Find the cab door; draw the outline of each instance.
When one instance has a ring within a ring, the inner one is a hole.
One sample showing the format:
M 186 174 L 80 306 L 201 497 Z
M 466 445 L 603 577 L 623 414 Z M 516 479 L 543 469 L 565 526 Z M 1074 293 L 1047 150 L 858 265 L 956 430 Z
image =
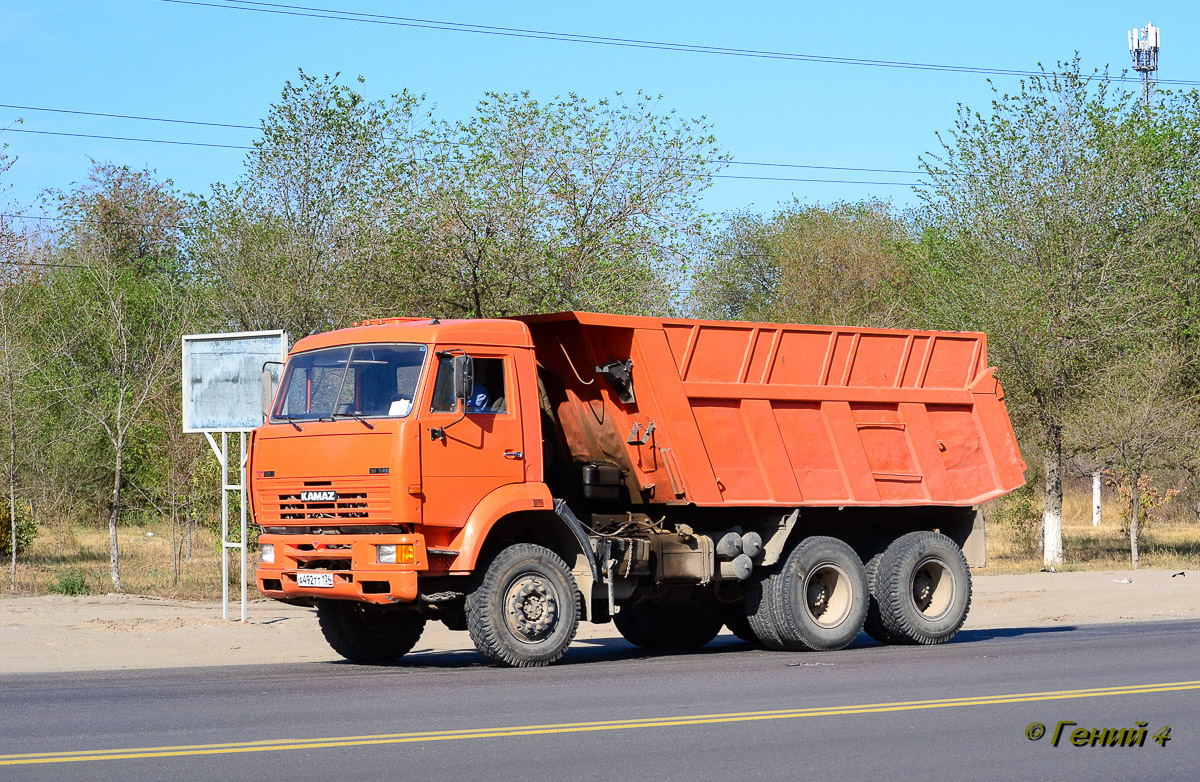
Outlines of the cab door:
M 422 522 L 427 526 L 462 527 L 477 504 L 489 493 L 500 486 L 525 481 L 525 453 L 514 354 L 497 349 L 467 351 L 474 361 L 475 381 L 464 415 L 453 396 L 453 358 L 443 347 L 436 354 L 436 374 L 425 395 L 420 435 L 422 484 Z

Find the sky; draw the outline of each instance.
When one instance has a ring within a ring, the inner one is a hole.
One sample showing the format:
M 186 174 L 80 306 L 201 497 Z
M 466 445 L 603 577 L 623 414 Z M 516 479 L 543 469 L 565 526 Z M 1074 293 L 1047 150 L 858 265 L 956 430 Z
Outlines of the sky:
M 240 146 L 252 142 L 255 131 L 32 110 L 53 109 L 256 126 L 298 68 L 315 75 L 339 72 L 348 81 L 362 75 L 364 95 L 375 99 L 406 89 L 425 96 L 442 118 L 467 118 L 484 93 L 527 91 L 540 100 L 575 93 L 593 100 L 641 90 L 662 97 L 659 108 L 710 121 L 719 143 L 736 161 L 787 165 L 732 165 L 723 173 L 760 179 L 718 178 L 704 196 L 704 207 L 714 212 L 746 209 L 765 214 L 794 199 L 809 205 L 882 197 L 902 207 L 913 203 L 919 155 L 938 148 L 936 133 L 952 127 L 959 104 L 986 110 L 993 95 L 988 75 L 615 46 L 399 25 L 396 18 L 818 56 L 1029 71 L 1080 54 L 1085 68 L 1110 66 L 1115 74 L 1129 67 L 1127 30 L 1152 22 L 1162 30 L 1159 79 L 1200 80 L 1200 2 L 866 2 L 665 2 L 614 0 L 602 3 L 440 2 L 365 0 L 280 0 L 276 4 L 223 0 L 2 1 L 0 7 L 0 139 L 16 162 L 6 176 L 5 211 L 38 214 L 38 193 L 82 181 L 94 160 L 154 170 L 186 193 L 205 194 L 213 182 L 233 182 L 242 171 L 243 150 L 54 135 L 66 133 Z M 298 15 L 297 7 L 378 15 L 383 25 Z M 990 76 L 999 89 L 1019 89 L 1019 76 Z

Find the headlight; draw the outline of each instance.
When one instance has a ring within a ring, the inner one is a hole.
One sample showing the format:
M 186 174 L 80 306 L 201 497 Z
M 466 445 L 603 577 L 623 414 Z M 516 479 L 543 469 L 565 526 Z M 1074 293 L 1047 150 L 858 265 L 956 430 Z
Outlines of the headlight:
M 385 544 L 383 545 L 377 545 L 377 562 L 381 564 L 396 564 L 396 545 L 392 544 Z
M 260 544 L 260 561 L 264 563 L 274 563 L 274 544 Z

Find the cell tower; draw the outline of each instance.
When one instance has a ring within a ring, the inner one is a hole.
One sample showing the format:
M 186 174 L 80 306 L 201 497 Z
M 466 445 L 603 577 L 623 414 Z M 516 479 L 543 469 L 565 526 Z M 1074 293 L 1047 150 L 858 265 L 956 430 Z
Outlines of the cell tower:
M 1151 23 L 1139 29 L 1134 29 L 1128 32 L 1129 47 L 1133 64 L 1133 69 L 1141 74 L 1144 104 L 1148 107 L 1152 90 L 1156 82 L 1155 75 L 1158 68 L 1158 59 L 1160 44 L 1160 30 Z

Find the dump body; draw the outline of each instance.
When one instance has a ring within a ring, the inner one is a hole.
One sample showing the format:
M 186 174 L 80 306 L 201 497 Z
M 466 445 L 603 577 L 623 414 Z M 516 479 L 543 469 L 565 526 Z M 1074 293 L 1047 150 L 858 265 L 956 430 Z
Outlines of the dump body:
M 841 506 L 974 505 L 1022 486 L 1024 468 L 994 369 L 987 366 L 986 339 L 983 333 L 915 331 L 625 317 L 581 312 L 525 317 L 562 439 L 574 462 L 612 462 L 624 469 L 630 494 L 646 502 L 703 506 Z M 632 359 L 628 389 L 596 369 Z

